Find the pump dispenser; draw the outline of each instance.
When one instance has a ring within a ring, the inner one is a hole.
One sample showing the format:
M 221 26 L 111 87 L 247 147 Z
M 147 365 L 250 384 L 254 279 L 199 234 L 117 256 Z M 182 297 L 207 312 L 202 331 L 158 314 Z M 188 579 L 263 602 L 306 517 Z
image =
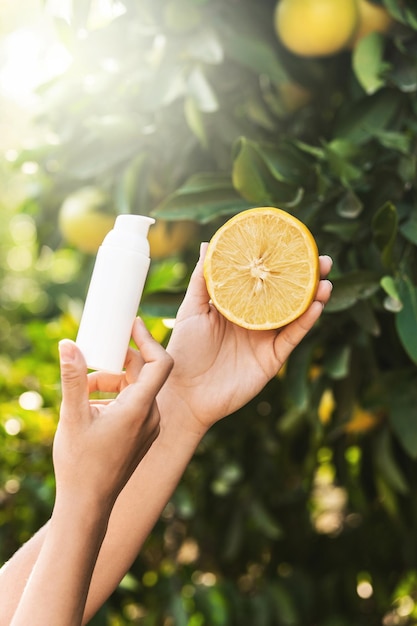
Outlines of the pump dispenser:
M 127 214 L 117 216 L 113 229 L 105 237 L 97 255 L 78 332 L 76 342 L 86 360 L 88 368 L 116 373 L 122 373 L 133 325 L 138 309 L 150 263 L 148 235 L 149 227 L 156 221 L 151 217 Z

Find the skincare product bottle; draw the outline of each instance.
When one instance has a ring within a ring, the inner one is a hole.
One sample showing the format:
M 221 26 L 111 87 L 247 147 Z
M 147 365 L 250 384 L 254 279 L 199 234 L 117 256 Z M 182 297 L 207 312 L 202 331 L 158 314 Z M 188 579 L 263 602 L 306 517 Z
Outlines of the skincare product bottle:
M 130 340 L 133 325 L 138 309 L 150 263 L 148 235 L 149 226 L 156 220 L 146 216 L 126 214 L 117 216 L 113 229 L 106 236 L 98 251 L 91 279 L 76 341 L 86 360 L 88 368 L 116 373 L 122 372 Z

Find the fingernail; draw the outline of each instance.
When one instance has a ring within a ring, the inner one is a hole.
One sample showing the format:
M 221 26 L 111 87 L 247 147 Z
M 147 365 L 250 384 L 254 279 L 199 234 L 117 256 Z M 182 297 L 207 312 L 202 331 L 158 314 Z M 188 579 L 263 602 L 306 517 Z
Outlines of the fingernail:
M 141 326 L 143 330 L 150 334 L 150 332 L 145 323 L 142 317 L 138 316 L 136 319 L 136 323 Z
M 70 363 L 74 361 L 76 353 L 75 348 L 75 344 L 71 340 L 65 339 L 59 342 L 58 347 L 59 351 L 60 359 L 62 363 Z
M 207 246 L 208 246 L 208 242 L 201 242 L 200 245 L 200 258 L 205 254 Z

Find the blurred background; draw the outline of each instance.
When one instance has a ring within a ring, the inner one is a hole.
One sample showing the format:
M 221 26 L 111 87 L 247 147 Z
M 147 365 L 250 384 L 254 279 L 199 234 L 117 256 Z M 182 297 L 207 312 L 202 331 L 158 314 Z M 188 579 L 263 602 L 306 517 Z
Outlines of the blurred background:
M 272 205 L 293 213 L 311 228 L 321 253 L 333 256 L 333 297 L 319 323 L 265 390 L 247 406 L 212 429 L 204 439 L 137 561 L 93 622 L 97 626 L 404 626 L 417 624 L 417 218 L 416 189 L 417 135 L 417 8 L 413 0 L 258 0 L 0 0 L 0 564 L 4 561 L 48 519 L 55 494 L 50 451 L 60 403 L 57 341 L 75 337 L 97 248 L 118 213 L 150 214 L 158 220 L 150 234 L 152 263 L 140 311 L 156 339 L 165 345 L 200 246 L 232 214 L 250 207 Z

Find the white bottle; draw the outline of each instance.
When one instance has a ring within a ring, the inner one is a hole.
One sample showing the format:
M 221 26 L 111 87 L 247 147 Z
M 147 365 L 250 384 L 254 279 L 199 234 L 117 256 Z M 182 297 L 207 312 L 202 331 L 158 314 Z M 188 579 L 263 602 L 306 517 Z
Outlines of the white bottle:
M 99 249 L 93 271 L 76 341 L 86 360 L 88 368 L 116 373 L 122 372 L 130 340 L 133 325 L 138 309 L 150 263 L 148 235 L 149 226 L 156 220 L 146 216 L 126 214 L 117 216 L 113 230 L 108 233 Z

